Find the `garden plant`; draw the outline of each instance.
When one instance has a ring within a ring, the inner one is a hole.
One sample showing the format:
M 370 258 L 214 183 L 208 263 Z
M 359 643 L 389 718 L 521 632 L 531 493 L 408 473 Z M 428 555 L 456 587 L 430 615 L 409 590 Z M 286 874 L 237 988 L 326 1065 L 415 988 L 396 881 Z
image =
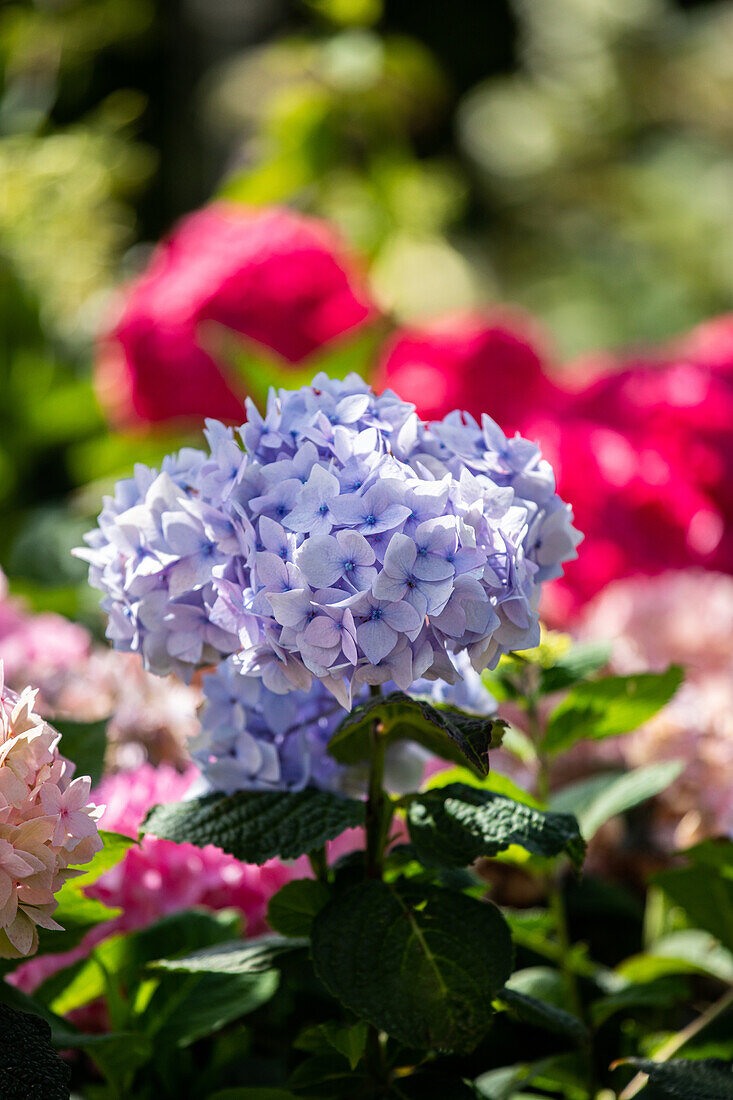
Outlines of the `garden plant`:
M 733 842 L 706 840 L 654 875 L 646 899 L 583 870 L 587 843 L 621 813 L 643 838 L 646 801 L 672 784 L 683 764 L 667 760 L 629 771 L 572 772 L 584 745 L 632 732 L 668 703 L 683 681 L 680 668 L 625 676 L 606 674 L 608 648 L 541 631 L 537 610 L 542 587 L 584 548 L 537 445 L 458 411 L 426 423 L 389 389 L 378 395 L 354 373 L 340 380 L 321 374 L 299 389 L 270 391 L 263 415 L 248 401 L 246 423 L 237 431 L 209 420 L 206 450 L 188 447 L 118 483 L 82 551 L 108 617 L 108 638 L 155 674 L 201 679 L 205 703 L 192 753 L 201 777 L 181 801 L 154 806 L 141 833 L 202 848 L 213 845 L 246 864 L 295 860 L 293 877 L 269 900 L 267 933 L 243 940 L 240 915 L 230 909 L 182 911 L 141 929 L 96 939 L 94 929 L 116 913 L 85 891 L 136 843 L 98 830 L 87 778 L 73 779 L 55 731 L 33 712 L 33 695 L 4 694 L 0 772 L 3 891 L 1 1096 L 106 1099 L 192 1096 L 213 1100 L 284 1100 L 306 1097 L 628 1100 L 635 1095 L 721 1100 L 733 1096 L 731 1012 L 733 1005 Z M 103 750 L 83 723 L 61 723 L 63 752 L 98 778 Z M 84 939 L 86 950 L 58 959 L 31 994 L 12 973 L 29 957 L 75 950 Z M 495 715 L 498 701 L 514 715 L 511 724 Z

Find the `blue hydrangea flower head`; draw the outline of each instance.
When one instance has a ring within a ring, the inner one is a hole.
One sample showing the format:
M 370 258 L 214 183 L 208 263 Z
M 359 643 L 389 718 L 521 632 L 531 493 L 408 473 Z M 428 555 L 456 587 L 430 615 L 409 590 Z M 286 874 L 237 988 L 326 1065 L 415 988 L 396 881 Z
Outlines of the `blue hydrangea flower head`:
M 232 654 L 243 676 L 260 678 L 263 689 L 274 695 L 308 691 L 315 682 L 348 709 L 368 685 L 392 683 L 405 690 L 420 678 L 460 681 L 459 656 L 464 652 L 475 670 L 494 666 L 504 652 L 535 646 L 539 640 L 537 609 L 542 584 L 560 573 L 579 541 L 570 508 L 557 497 L 553 473 L 534 444 L 517 436 L 509 440 L 488 416 L 479 422 L 457 411 L 439 422 L 423 423 L 410 406 L 388 390 L 378 396 L 355 374 L 337 382 L 321 374 L 300 390 L 271 390 L 263 416 L 249 403 L 247 423 L 235 433 L 212 421 L 206 426 L 210 453 L 186 451 L 167 460 L 160 473 L 142 468 L 109 499 L 85 551 L 92 583 L 103 590 L 113 644 L 141 652 L 149 669 L 189 676 L 194 668 Z M 271 752 L 253 770 L 273 766 Z

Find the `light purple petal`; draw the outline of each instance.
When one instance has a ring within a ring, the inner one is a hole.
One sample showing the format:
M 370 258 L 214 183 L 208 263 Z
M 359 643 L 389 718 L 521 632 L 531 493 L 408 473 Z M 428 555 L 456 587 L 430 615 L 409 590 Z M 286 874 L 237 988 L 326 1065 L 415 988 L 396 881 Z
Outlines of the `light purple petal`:
M 369 620 L 357 627 L 357 640 L 363 652 L 371 664 L 376 664 L 391 652 L 397 642 L 398 635 L 389 625 L 382 620 Z

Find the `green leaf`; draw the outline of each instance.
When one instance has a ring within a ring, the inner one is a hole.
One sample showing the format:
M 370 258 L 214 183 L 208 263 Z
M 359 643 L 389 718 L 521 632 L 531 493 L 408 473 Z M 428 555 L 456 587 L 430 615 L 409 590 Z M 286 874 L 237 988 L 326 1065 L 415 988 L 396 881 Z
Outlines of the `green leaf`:
M 252 1012 L 272 998 L 279 986 L 279 973 L 273 969 L 256 973 L 233 973 L 167 974 L 154 994 L 140 1020 L 141 1026 L 153 1036 L 156 1047 L 184 1047 L 219 1030 L 230 1023 Z
M 589 841 L 606 821 L 635 807 L 663 791 L 677 778 L 684 768 L 683 761 L 670 760 L 653 763 L 630 772 L 596 776 L 570 785 L 552 795 L 550 803 L 553 810 L 574 814 L 578 820 L 583 837 Z
M 565 690 L 579 681 L 583 680 L 607 664 L 612 650 L 610 643 L 596 641 L 587 644 L 575 645 L 563 655 L 557 658 L 553 665 L 542 670 L 540 684 L 541 694 L 549 694 L 556 691 Z
M 592 1020 L 595 1026 L 599 1026 L 617 1012 L 623 1012 L 628 1009 L 647 1008 L 666 1008 L 685 1003 L 689 1000 L 690 987 L 688 982 L 681 978 L 673 976 L 665 976 L 643 983 L 631 983 L 616 991 L 593 1002 L 590 1008 Z
M 5 1100 L 68 1100 L 70 1072 L 68 1067 L 57 1054 L 51 1043 L 51 1030 L 49 1025 L 37 1015 L 13 1010 L 4 1004 L 0 1004 L 0 1096 Z
M 509 777 L 493 770 L 488 775 L 480 777 L 467 768 L 458 766 L 432 774 L 423 784 L 422 789 L 427 791 L 446 786 L 453 783 L 459 783 L 482 790 L 490 791 L 496 794 L 505 796 L 518 802 L 541 809 L 542 805 L 532 794 L 520 787 Z
M 229 939 L 241 929 L 241 915 L 226 910 L 216 914 L 205 912 L 190 911 L 170 915 L 147 929 L 125 935 L 114 935 L 99 944 L 87 958 L 48 979 L 36 993 L 54 1012 L 61 1016 L 105 994 L 106 988 L 105 974 L 113 974 L 116 981 L 129 988 L 134 984 L 146 964 L 162 956 L 165 952 L 185 954 L 202 947 Z
M 508 1008 L 524 1023 L 547 1030 L 567 1038 L 578 1044 L 586 1043 L 589 1037 L 586 1027 L 577 1017 L 558 1007 L 505 986 L 497 996 L 497 1000 Z
M 587 1042 L 589 1036 L 583 1022 L 563 1008 L 567 999 L 566 985 L 559 970 L 545 966 L 533 966 L 514 972 L 504 988 L 497 995 L 497 1000 L 505 1005 L 525 1022 L 566 1037 L 577 1043 Z
M 658 873 L 651 878 L 652 883 L 662 888 L 675 903 L 683 908 L 694 926 L 714 935 L 726 949 L 733 952 L 733 877 L 726 877 L 715 865 L 694 862 L 691 866 L 666 870 Z
M 581 683 L 572 689 L 550 716 L 544 741 L 544 750 L 554 753 L 567 749 L 582 739 L 597 740 L 633 731 L 657 713 L 673 696 L 682 682 L 682 670 L 676 666 L 670 666 L 665 673 L 646 673 L 629 676 L 613 676 Z
M 514 844 L 543 857 L 553 857 L 566 852 L 577 868 L 582 865 L 585 847 L 575 818 L 538 809 L 491 792 L 459 784 L 450 785 L 417 796 L 410 802 L 407 814 L 410 837 L 420 859 L 431 866 L 465 866 L 482 856 L 493 856 Z
M 105 718 L 99 721 L 84 723 L 64 719 L 54 720 L 54 726 L 62 736 L 59 748 L 63 755 L 75 763 L 77 776 L 90 776 L 94 787 L 102 777 L 107 741 L 107 726 L 109 719 Z
M 96 1064 L 108 1082 L 115 1086 L 118 1094 L 127 1095 L 135 1072 L 154 1057 L 155 1051 L 151 1038 L 139 1032 L 128 1031 L 99 1034 L 82 1034 L 71 1037 L 65 1044 L 66 1049 L 84 1049 Z
M 316 972 L 330 991 L 348 1008 L 408 1046 L 418 1049 L 471 1051 L 489 1028 L 492 1015 L 491 1001 L 510 975 L 513 955 L 510 932 L 498 908 L 438 887 L 412 883 L 390 885 L 374 881 L 357 884 L 333 898 L 313 921 L 312 952 Z
M 308 945 L 306 941 L 272 935 L 264 935 L 247 941 L 237 940 L 214 943 L 210 946 L 178 957 L 155 959 L 148 964 L 148 969 L 196 973 L 243 974 L 258 974 L 278 969 L 281 956 Z
M 217 1091 L 207 1096 L 206 1100 L 295 1100 L 294 1094 L 283 1089 L 264 1087 L 234 1087 Z
M 294 1045 L 299 1049 L 316 1054 L 335 1050 L 347 1060 L 351 1068 L 355 1069 L 364 1054 L 367 1037 L 367 1024 L 362 1021 L 352 1026 L 332 1021 L 305 1030 L 298 1038 Z
M 292 1092 L 279 1088 L 259 1087 L 234 1087 L 217 1091 L 207 1096 L 206 1100 L 296 1100 Z
M 617 967 L 618 974 L 634 982 L 646 982 L 671 974 L 698 973 L 707 974 L 729 984 L 733 984 L 733 954 L 721 946 L 715 937 L 709 933 L 698 929 L 690 929 L 670 933 L 653 943 L 645 952 L 630 957 Z
M 347 829 L 364 823 L 364 803 L 312 788 L 295 793 L 277 792 L 239 792 L 231 796 L 211 795 L 185 802 L 156 806 L 149 812 L 142 826 L 143 832 L 179 842 L 189 842 L 201 847 L 213 844 L 244 862 L 262 864 L 272 858 L 294 859 L 318 848 Z
M 318 881 L 310 879 L 299 879 L 285 884 L 270 900 L 267 912 L 267 923 L 277 932 L 289 937 L 309 937 L 314 917 L 328 901 L 331 893 L 327 886 Z
M 295 1069 L 290 1078 L 288 1084 L 292 1091 L 299 1096 L 316 1098 L 323 1100 L 330 1098 L 341 1100 L 345 1097 L 361 1098 L 368 1100 L 375 1096 L 373 1079 L 363 1070 L 352 1071 L 345 1059 L 335 1054 L 321 1054 L 308 1058 Z
M 340 763 L 353 764 L 369 759 L 371 751 L 371 737 L 375 722 L 379 722 L 381 736 L 387 744 L 402 740 L 416 741 L 436 755 L 460 764 L 468 764 L 478 775 L 486 775 L 489 769 L 488 750 L 500 746 L 506 723 L 499 719 L 472 716 L 450 708 L 436 708 L 426 700 L 412 697 L 399 690 L 385 696 L 371 698 L 355 707 L 342 721 L 329 743 L 329 751 Z
M 617 1064 L 629 1065 L 648 1075 L 656 1097 L 674 1100 L 733 1100 L 733 1065 L 718 1059 L 701 1059 L 697 1060 L 677 1059 L 664 1062 L 659 1062 L 638 1058 L 628 1058 Z

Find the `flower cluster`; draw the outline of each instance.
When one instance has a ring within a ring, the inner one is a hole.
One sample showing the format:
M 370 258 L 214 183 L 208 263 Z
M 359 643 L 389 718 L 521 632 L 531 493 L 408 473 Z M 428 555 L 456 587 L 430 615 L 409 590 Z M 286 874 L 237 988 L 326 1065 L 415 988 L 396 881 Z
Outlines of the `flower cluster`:
M 35 692 L 28 688 L 19 695 L 3 687 L 0 665 L 0 957 L 13 958 L 28 956 L 36 950 L 38 942 L 37 926 L 57 930 L 61 926 L 51 917 L 57 905 L 55 895 L 66 880 L 74 875 L 71 865 L 86 864 L 103 845 L 96 826 L 101 810 L 89 804 L 90 778 L 73 778 L 74 765 L 58 754 L 60 735 L 34 712 Z
M 105 592 L 110 636 L 117 647 L 140 652 L 150 670 L 189 676 L 195 667 L 234 653 L 242 671 L 258 676 L 271 694 L 309 690 L 315 677 L 348 710 L 365 686 L 393 682 L 405 691 L 420 677 L 460 680 L 454 657 L 465 649 L 475 670 L 494 666 L 503 652 L 536 645 L 540 638 L 536 609 L 542 582 L 561 573 L 561 563 L 574 557 L 579 536 L 572 527 L 572 511 L 556 496 L 553 472 L 535 445 L 517 436 L 508 440 L 492 420 L 453 413 L 440 422 L 423 423 L 410 406 L 388 391 L 378 397 L 356 374 L 339 383 L 319 374 L 311 385 L 295 391 L 271 391 L 264 418 L 250 404 L 248 421 L 239 431 L 243 453 L 230 430 L 210 421 L 207 433 L 212 455 L 187 451 L 167 461 L 160 473 L 142 468 L 107 501 L 98 528 L 89 538 L 90 581 Z
M 238 421 L 243 418 L 243 398 L 231 372 L 221 371 L 217 353 L 217 326 L 229 331 L 229 340 L 236 344 L 239 335 L 273 351 L 288 363 L 297 363 L 331 341 L 363 324 L 373 311 L 358 272 L 349 269 L 343 247 L 326 224 L 286 209 L 248 208 L 239 204 L 215 203 L 186 217 L 154 252 L 148 268 L 128 290 L 122 314 L 102 344 L 97 369 L 97 385 L 102 401 L 116 421 L 155 421 L 209 416 Z
M 85 889 L 85 894 L 121 912 L 116 916 L 95 926 L 72 952 L 39 955 L 13 972 L 12 983 L 29 993 L 53 973 L 88 955 L 94 946 L 112 934 L 145 928 L 168 914 L 200 906 L 211 909 L 236 908 L 243 913 L 245 936 L 257 936 L 267 931 L 266 914 L 269 899 L 279 888 L 306 868 L 271 860 L 260 866 L 245 864 L 211 845 L 202 848 L 145 835 L 138 845 L 132 846 L 121 860 Z M 105 806 L 99 824 L 106 829 L 135 838 L 150 807 L 156 803 L 183 800 L 198 781 L 198 772 L 192 767 L 181 773 L 166 763 L 157 767 L 145 764 L 137 768 L 105 777 L 92 795 Z M 98 1028 L 100 1023 L 98 1012 L 91 1015 Z M 102 1019 L 102 1030 L 109 1030 L 109 1021 Z
M 107 635 L 118 650 L 141 653 L 146 668 L 161 676 L 174 672 L 187 683 L 196 665 L 214 663 L 237 647 L 237 639 L 212 621 L 211 613 L 216 596 L 212 581 L 212 566 L 227 563 L 239 548 L 236 532 L 223 511 L 208 504 L 207 499 L 223 499 L 218 487 L 228 465 L 233 477 L 242 455 L 227 431 L 218 425 L 208 433 L 213 452 L 208 463 L 203 452 L 188 448 L 164 461 L 161 473 L 139 464 L 133 477 L 119 482 L 113 498 L 105 498 L 98 529 L 86 536 L 91 549 L 76 552 L 90 562 L 90 583 L 107 594 L 102 606 L 109 616 Z
M 228 794 L 241 789 L 297 791 L 308 785 L 339 791 L 358 789 L 362 777 L 358 770 L 340 767 L 326 749 L 344 713 L 340 705 L 318 679 L 308 693 L 296 690 L 284 695 L 271 692 L 258 677 L 242 674 L 237 663 L 231 658 L 203 677 L 203 691 L 206 702 L 201 716 L 201 732 L 191 746 L 193 756 L 208 787 Z M 417 680 L 412 686 L 413 694 L 429 696 L 436 703 L 451 703 L 477 714 L 488 715 L 495 711 L 495 702 L 463 654 L 456 660 L 463 679 L 453 686 L 437 681 Z M 384 786 L 398 793 L 416 788 L 423 777 L 427 753 L 412 742 L 399 742 L 386 748 Z M 354 703 L 368 699 L 366 686 Z M 387 683 L 385 692 L 397 686 Z

